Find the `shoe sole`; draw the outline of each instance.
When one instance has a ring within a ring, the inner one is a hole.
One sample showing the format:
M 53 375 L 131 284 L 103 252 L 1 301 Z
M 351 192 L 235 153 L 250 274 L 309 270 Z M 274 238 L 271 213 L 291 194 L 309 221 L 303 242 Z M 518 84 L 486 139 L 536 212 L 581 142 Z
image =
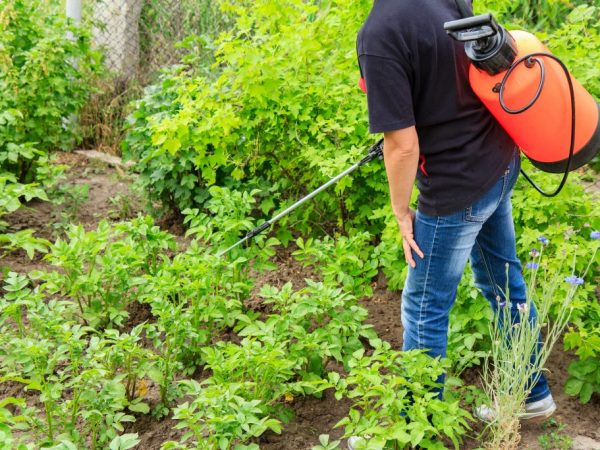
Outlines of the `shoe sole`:
M 556 405 L 554 405 L 549 409 L 542 412 L 530 413 L 526 413 L 522 414 L 519 418 L 521 421 L 525 421 L 529 423 L 540 423 L 544 421 L 552 416 L 556 410 Z
M 519 420 L 534 424 L 542 422 L 549 418 L 553 415 L 557 408 L 555 404 L 552 407 L 544 411 L 540 411 L 533 413 L 524 413 L 519 416 Z M 475 417 L 482 422 L 487 423 L 491 423 L 495 420 L 494 418 L 484 417 L 474 414 Z

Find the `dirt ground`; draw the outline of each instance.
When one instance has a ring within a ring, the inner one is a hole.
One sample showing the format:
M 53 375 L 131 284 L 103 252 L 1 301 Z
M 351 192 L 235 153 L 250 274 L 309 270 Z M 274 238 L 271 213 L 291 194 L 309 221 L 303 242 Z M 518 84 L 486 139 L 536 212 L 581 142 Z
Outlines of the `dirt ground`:
M 100 220 L 105 219 L 115 221 L 130 218 L 142 210 L 142 204 L 130 190 L 131 181 L 122 171 L 74 154 L 63 154 L 60 161 L 71 166 L 66 182 L 73 185 L 90 184 L 89 197 L 76 212 L 74 219 L 88 230 L 94 229 Z M 259 443 L 262 450 L 308 450 L 318 443 L 319 434 L 328 434 L 335 440 L 343 434 L 342 428 L 334 428 L 335 424 L 348 414 L 350 403 L 347 399 L 337 401 L 330 390 L 320 399 L 309 397 L 296 399 L 291 403 L 296 415 L 285 427 L 282 434 L 268 433 L 262 436 Z M 595 395 L 587 405 L 580 404 L 578 400 L 565 394 L 564 387 L 569 363 L 575 359 L 573 354 L 563 351 L 559 344 L 550 357 L 548 377 L 558 409 L 554 417 L 557 423 L 566 425 L 563 432 L 577 441 L 572 448 L 587 450 L 600 449 L 600 396 Z M 368 322 L 374 326 L 379 336 L 391 343 L 394 348 L 402 348 L 402 329 L 400 321 L 400 294 L 386 290 L 384 277 L 379 277 L 374 283 L 374 292 L 372 297 L 361 300 L 362 305 L 369 310 Z M 28 207 L 20 210 L 9 217 L 12 232 L 27 228 L 35 229 L 37 235 L 53 241 L 56 235 L 52 222 L 58 215 L 57 207 L 45 202 L 32 202 Z M 127 427 L 126 432 L 137 432 L 142 441 L 138 447 L 150 450 L 159 449 L 163 442 L 181 437 L 182 432 L 173 428 L 176 422 L 169 418 L 157 420 L 148 415 L 137 415 L 137 421 Z M 289 280 L 298 288 L 304 284 L 304 279 L 311 276 L 309 271 L 293 260 L 289 250 L 284 250 L 275 259 L 279 269 L 262 276 L 260 284 L 282 285 Z M 45 267 L 45 263 L 39 258 L 30 261 L 25 254 L 18 252 L 9 255 L 0 261 L 0 265 L 21 273 Z M 531 425 L 525 423 L 522 427 L 522 445 L 518 448 L 533 450 L 553 448 L 540 446 L 538 436 L 550 433 L 539 424 Z M 474 429 L 461 448 L 469 450 L 476 449 L 481 426 L 472 423 Z M 147 308 L 132 308 L 129 322 L 138 323 L 149 318 L 151 314 Z M 21 387 L 4 382 L 0 387 L 0 399 L 13 395 L 23 394 Z M 181 226 L 166 223 L 169 231 L 182 234 Z M 261 311 L 261 306 L 253 300 L 247 306 Z M 477 378 L 477 373 L 470 372 L 468 379 Z M 128 201 L 125 209 L 124 198 Z

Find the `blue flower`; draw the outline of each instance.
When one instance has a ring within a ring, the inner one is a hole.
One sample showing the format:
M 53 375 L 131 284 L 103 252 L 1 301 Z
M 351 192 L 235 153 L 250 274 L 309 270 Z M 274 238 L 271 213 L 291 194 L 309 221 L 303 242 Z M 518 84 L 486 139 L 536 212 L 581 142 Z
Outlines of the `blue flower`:
M 498 305 L 500 308 L 504 308 L 506 305 L 506 301 L 502 301 L 501 302 L 500 301 Z
M 526 267 L 528 268 L 526 269 L 537 269 L 539 268 L 539 264 L 535 262 L 528 262 Z
M 565 281 L 571 284 L 571 285 L 578 286 L 584 284 L 584 280 L 583 279 L 573 275 L 574 276 L 569 276 L 565 278 Z
M 600 231 L 592 231 L 590 235 L 590 238 L 593 239 L 600 240 Z
M 538 241 L 542 243 L 542 245 L 548 245 L 549 241 L 545 236 L 542 235 L 538 237 Z
M 539 250 L 535 248 L 530 251 L 530 256 L 535 257 L 539 256 L 540 254 Z

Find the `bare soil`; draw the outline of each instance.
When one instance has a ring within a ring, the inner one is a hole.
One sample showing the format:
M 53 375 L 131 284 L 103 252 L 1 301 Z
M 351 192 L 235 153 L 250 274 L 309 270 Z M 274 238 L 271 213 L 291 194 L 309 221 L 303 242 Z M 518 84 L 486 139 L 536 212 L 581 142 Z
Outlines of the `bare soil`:
M 71 166 L 66 182 L 73 185 L 90 184 L 89 198 L 79 209 L 73 219 L 83 225 L 86 230 L 94 229 L 102 218 L 114 221 L 130 218 L 142 210 L 142 205 L 130 189 L 130 181 L 120 170 L 109 167 L 103 163 L 91 162 L 84 156 L 73 154 L 63 154 L 60 161 Z M 288 404 L 294 411 L 294 418 L 286 424 L 282 434 L 267 433 L 260 438 L 260 448 L 267 450 L 307 450 L 316 445 L 320 434 L 328 434 L 334 439 L 339 439 L 343 432 L 342 428 L 335 428 L 335 424 L 349 413 L 350 403 L 346 398 L 338 402 L 331 391 L 326 391 L 322 398 L 297 398 Z M 580 442 L 582 448 L 587 450 L 600 449 L 600 397 L 596 394 L 586 406 L 564 393 L 564 385 L 568 376 L 567 367 L 576 357 L 558 345 L 549 360 L 549 380 L 558 409 L 554 417 L 556 421 L 566 425 L 564 432 Z M 380 337 L 390 342 L 393 348 L 402 348 L 402 329 L 400 319 L 400 294 L 387 290 L 384 277 L 380 276 L 373 284 L 374 290 L 372 297 L 361 300 L 361 304 L 369 311 L 368 323 L 373 325 Z M 36 234 L 52 241 L 56 240 L 56 229 L 51 225 L 57 216 L 56 207 L 49 203 L 33 201 L 27 208 L 18 211 L 9 217 L 12 231 L 30 228 L 36 230 Z M 176 422 L 170 418 L 156 419 L 149 415 L 139 414 L 136 422 L 127 427 L 126 432 L 137 432 L 141 440 L 139 448 L 151 450 L 160 448 L 162 443 L 169 440 L 178 440 L 183 432 L 174 428 Z M 290 281 L 296 289 L 302 287 L 306 278 L 315 278 L 312 273 L 294 260 L 289 249 L 284 249 L 274 258 L 279 269 L 261 276 L 258 284 L 282 285 Z M 25 273 L 32 270 L 47 268 L 47 264 L 38 256 L 31 262 L 23 252 L 15 252 L 0 261 L 0 265 L 17 272 Z M 538 450 L 544 449 L 538 442 L 538 437 L 547 432 L 540 424 L 523 424 L 521 449 Z M 142 305 L 131 305 L 127 327 L 152 319 L 151 312 Z M 0 383 L 0 399 L 12 396 L 25 396 L 29 401 L 33 393 L 25 393 L 18 383 Z M 474 422 L 471 436 L 464 442 L 463 449 L 474 449 L 478 447 L 477 435 L 483 428 Z M 260 304 L 257 288 L 246 306 L 264 313 L 269 312 L 265 305 Z M 131 204 L 128 216 L 114 199 L 126 197 Z M 163 223 L 172 232 L 183 234 L 183 228 L 175 221 Z M 465 374 L 466 382 L 477 382 L 477 371 L 470 371 Z M 155 397 L 155 386 L 148 386 L 148 396 Z M 330 370 L 341 370 L 332 366 Z

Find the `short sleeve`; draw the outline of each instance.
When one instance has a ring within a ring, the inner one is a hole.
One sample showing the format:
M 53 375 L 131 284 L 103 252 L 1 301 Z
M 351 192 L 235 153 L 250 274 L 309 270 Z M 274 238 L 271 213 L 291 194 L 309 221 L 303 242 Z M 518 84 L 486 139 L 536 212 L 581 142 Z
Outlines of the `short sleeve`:
M 409 74 L 400 62 L 392 58 L 362 54 L 359 58 L 362 73 L 366 82 L 370 133 L 378 133 L 406 128 L 415 125 L 412 91 Z

